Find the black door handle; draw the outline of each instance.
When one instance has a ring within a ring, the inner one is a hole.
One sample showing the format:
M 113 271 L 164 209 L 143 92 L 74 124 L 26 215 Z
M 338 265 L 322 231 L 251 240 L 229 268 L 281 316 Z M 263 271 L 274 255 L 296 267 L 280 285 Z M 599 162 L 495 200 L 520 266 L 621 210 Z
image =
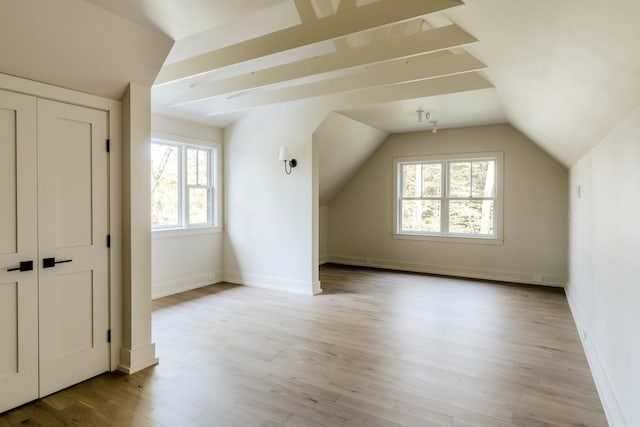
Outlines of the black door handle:
M 63 263 L 68 263 L 73 261 L 70 259 L 68 260 L 56 261 L 55 258 L 44 258 L 43 261 L 43 268 L 50 268 L 55 267 L 56 264 Z
M 28 271 L 32 271 L 33 269 L 33 261 L 22 261 L 21 263 L 20 261 L 20 266 L 18 267 L 7 269 L 8 272 L 18 271 L 23 272 Z

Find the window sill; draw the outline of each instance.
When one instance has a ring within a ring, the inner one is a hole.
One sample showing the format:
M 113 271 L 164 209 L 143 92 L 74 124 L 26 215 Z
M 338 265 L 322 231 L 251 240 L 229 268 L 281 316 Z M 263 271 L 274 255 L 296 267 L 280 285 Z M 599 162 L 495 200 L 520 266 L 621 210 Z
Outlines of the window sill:
M 154 229 L 152 231 L 152 239 L 154 240 L 183 237 L 204 235 L 211 234 L 217 234 L 222 232 L 222 227 L 202 227 L 180 228 Z
M 503 245 L 505 240 L 501 238 L 485 237 L 451 236 L 432 235 L 422 234 L 415 234 L 393 233 L 393 239 L 426 241 L 448 243 L 467 244 L 490 245 Z

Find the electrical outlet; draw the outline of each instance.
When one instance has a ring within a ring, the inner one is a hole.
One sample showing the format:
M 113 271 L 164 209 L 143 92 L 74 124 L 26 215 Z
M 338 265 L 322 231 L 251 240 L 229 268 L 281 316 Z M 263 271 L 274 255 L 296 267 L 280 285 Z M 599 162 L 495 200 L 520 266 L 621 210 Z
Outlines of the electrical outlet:
M 533 281 L 537 283 L 542 283 L 543 281 L 543 276 L 539 275 L 534 275 L 533 277 Z

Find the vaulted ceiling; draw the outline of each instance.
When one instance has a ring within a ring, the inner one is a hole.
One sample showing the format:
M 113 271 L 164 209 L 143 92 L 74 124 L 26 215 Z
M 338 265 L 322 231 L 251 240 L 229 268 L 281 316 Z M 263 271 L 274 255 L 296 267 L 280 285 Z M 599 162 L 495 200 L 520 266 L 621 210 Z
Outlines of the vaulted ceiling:
M 299 102 L 304 109 L 305 102 L 322 101 L 331 105 L 333 109 L 386 132 L 417 130 L 432 126 L 428 120 L 418 122 L 416 110 L 429 108 L 432 120 L 439 120 L 439 127 L 502 122 L 507 121 L 491 83 L 478 72 L 487 66 L 462 48 L 478 42 L 473 36 L 436 13 L 463 5 L 459 0 L 379 0 L 375 1 L 335 0 L 297 0 L 279 2 L 225 25 L 178 40 L 156 81 L 153 91 L 154 109 L 160 113 L 204 121 L 223 127 L 237 120 L 247 111 L 276 103 Z M 448 113 L 453 105 L 463 100 L 459 97 L 447 98 L 442 95 L 474 92 L 473 101 L 464 104 L 460 114 L 436 114 L 438 109 Z M 385 122 L 375 119 L 381 115 L 386 118 Z M 378 106 L 378 110 L 370 112 L 371 106 Z
M 145 85 L 151 85 L 173 44 L 173 40 L 163 32 L 148 26 L 144 26 L 81 0 L 2 0 L 0 4 L 0 73 L 17 76 L 32 80 L 113 99 L 121 99 L 130 80 Z
M 602 2 L 594 0 L 537 1 L 475 0 L 344 0 L 190 1 L 209 4 L 214 17 L 210 29 L 181 35 L 157 79 L 153 91 L 154 108 L 161 113 L 199 120 L 224 127 L 238 119 L 247 111 L 274 103 L 299 102 L 301 107 L 320 98 L 334 106 L 333 110 L 388 133 L 428 129 L 436 119 L 440 128 L 509 122 L 566 165 L 571 165 L 640 105 L 640 56 L 635 52 L 640 33 L 635 17 L 640 16 L 640 2 L 629 0 Z M 417 121 L 416 109 L 430 112 L 430 120 Z M 180 21 L 190 13 L 186 7 L 175 20 Z
M 598 1 L 594 0 L 521 0 L 285 0 L 58 0 L 47 2 L 35 0 L 10 0 L 3 2 L 0 17 L 0 71 L 110 97 L 119 97 L 126 79 L 153 85 L 152 100 L 155 112 L 224 127 L 263 106 L 281 103 L 295 103 L 301 108 L 320 101 L 342 115 L 389 133 L 428 129 L 437 121 L 440 128 L 509 122 L 565 165 L 571 165 L 640 105 L 640 56 L 638 52 L 640 4 L 637 0 Z M 419 121 L 416 109 L 430 112 L 430 119 Z M 172 38 L 176 41 L 167 58 Z

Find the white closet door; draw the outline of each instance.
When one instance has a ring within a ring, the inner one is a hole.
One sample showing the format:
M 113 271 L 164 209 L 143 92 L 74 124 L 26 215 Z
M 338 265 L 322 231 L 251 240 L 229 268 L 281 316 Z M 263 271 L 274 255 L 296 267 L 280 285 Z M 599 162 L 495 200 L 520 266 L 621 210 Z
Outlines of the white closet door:
M 36 105 L 36 98 L 0 90 L 0 412 L 38 398 L 38 363 L 37 222 Z M 28 260 L 33 262 L 33 269 L 29 270 Z M 22 272 L 19 268 L 22 262 Z
M 40 396 L 44 396 L 109 370 L 109 347 L 107 335 L 109 321 L 108 280 L 108 250 L 107 245 L 108 223 L 108 155 L 105 147 L 107 136 L 107 112 L 44 100 L 38 100 L 38 191 L 40 319 Z

